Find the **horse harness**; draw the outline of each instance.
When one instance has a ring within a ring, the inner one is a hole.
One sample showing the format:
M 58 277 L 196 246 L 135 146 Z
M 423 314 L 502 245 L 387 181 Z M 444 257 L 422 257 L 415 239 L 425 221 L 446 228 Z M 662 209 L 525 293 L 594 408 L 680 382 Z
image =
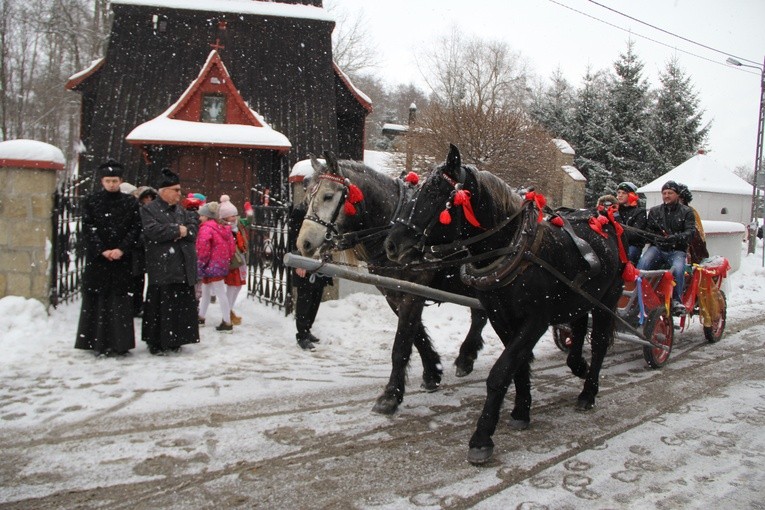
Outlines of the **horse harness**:
M 349 183 L 343 177 L 326 174 L 322 174 L 319 178 L 329 180 L 343 185 L 342 193 L 337 205 L 329 221 L 324 221 L 316 215 L 305 216 L 305 219 L 319 224 L 325 227 L 325 242 L 331 242 L 334 249 L 340 251 L 351 249 L 363 242 L 383 235 L 389 230 L 392 223 L 386 225 L 340 234 L 337 228 L 337 220 L 349 191 Z M 393 219 L 397 217 L 407 197 L 407 193 L 408 189 L 402 180 L 398 179 L 396 181 L 399 191 L 399 198 L 394 212 Z

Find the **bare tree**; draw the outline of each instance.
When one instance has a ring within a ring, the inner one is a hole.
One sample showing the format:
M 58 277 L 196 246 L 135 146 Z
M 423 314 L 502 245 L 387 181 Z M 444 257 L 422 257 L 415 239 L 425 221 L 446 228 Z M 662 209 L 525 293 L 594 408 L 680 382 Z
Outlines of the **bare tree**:
M 501 177 L 514 186 L 534 185 L 542 192 L 548 185 L 549 174 L 554 162 L 554 153 L 550 135 L 526 115 L 526 105 L 529 99 L 527 72 L 520 56 L 512 52 L 505 43 L 465 37 L 454 28 L 449 35 L 441 40 L 421 61 L 426 79 L 432 92 L 430 104 L 419 113 L 417 130 L 412 137 L 416 153 L 425 156 L 425 160 L 442 160 L 450 143 L 458 144 L 465 162 L 474 164 Z
M 371 70 L 379 66 L 379 60 L 375 51 L 367 30 L 368 23 L 362 12 L 350 13 L 329 0 L 326 4 L 326 10 L 336 17 L 336 25 L 332 37 L 333 59 L 341 69 L 353 79 L 357 78 L 361 72 Z

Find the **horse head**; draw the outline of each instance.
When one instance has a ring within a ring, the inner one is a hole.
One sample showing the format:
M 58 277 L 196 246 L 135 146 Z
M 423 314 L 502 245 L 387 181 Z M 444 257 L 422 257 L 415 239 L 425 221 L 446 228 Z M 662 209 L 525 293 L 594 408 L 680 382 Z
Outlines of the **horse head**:
M 313 155 L 309 155 L 314 172 L 313 178 L 314 182 L 307 194 L 306 215 L 297 238 L 297 247 L 304 256 L 313 256 L 333 248 L 334 237 L 353 228 L 353 224 L 358 222 L 356 216 L 363 195 L 358 187 L 351 183 L 346 170 L 331 151 L 323 151 L 324 161 L 318 159 Z
M 467 168 L 462 165 L 459 149 L 452 144 L 445 162 L 435 167 L 427 176 L 417 192 L 402 209 L 385 242 L 386 255 L 393 261 L 405 264 L 421 257 L 425 246 L 450 243 L 464 235 L 463 229 L 480 225 L 474 215 L 470 199 L 471 193 L 469 189 L 472 179 Z

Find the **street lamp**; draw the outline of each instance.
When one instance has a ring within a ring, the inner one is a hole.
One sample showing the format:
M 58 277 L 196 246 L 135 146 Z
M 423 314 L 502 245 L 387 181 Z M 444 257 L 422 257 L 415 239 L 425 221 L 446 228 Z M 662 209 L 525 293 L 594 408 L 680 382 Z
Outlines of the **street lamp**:
M 755 249 L 756 235 L 758 226 L 757 222 L 756 207 L 758 176 L 759 177 L 762 170 L 763 144 L 763 132 L 765 128 L 765 60 L 762 66 L 745 64 L 734 58 L 730 57 L 726 59 L 726 63 L 739 67 L 751 67 L 759 70 L 761 74 L 761 94 L 759 106 L 759 112 L 755 163 L 753 181 L 754 181 L 752 194 L 751 215 L 750 233 L 748 249 L 748 253 L 754 253 Z M 763 249 L 763 266 L 765 266 L 765 243 Z

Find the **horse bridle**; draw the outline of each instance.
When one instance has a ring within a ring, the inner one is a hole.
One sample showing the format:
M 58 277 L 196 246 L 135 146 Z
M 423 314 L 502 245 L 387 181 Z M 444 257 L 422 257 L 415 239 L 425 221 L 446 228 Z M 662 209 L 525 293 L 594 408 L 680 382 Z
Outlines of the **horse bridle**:
M 329 221 L 324 221 L 316 215 L 306 216 L 305 219 L 312 221 L 325 227 L 326 230 L 324 238 L 326 243 L 330 243 L 335 249 L 340 251 L 352 248 L 362 242 L 381 235 L 391 227 L 392 221 L 389 225 L 370 228 L 347 233 L 343 234 L 339 233 L 337 226 L 337 219 L 340 213 L 340 209 L 343 205 L 348 193 L 350 182 L 347 178 L 330 174 L 322 174 L 318 178 L 332 181 L 343 185 L 342 193 L 339 201 Z M 399 189 L 399 199 L 395 210 L 393 214 L 393 218 L 397 217 L 401 209 L 406 198 L 406 188 L 404 183 L 400 178 L 397 182 Z M 318 185 L 310 198 L 312 201 L 318 192 Z
M 309 220 L 325 227 L 326 231 L 324 237 L 326 242 L 331 242 L 335 236 L 339 235 L 336 225 L 341 210 L 348 195 L 349 183 L 347 179 L 337 175 L 331 174 L 320 174 L 318 180 L 328 180 L 342 185 L 343 187 L 340 198 L 330 219 L 329 222 L 323 220 L 316 215 L 306 215 L 304 220 Z M 319 188 L 318 183 L 310 197 L 309 203 L 314 200 Z
M 428 236 L 429 232 L 436 224 L 440 220 L 436 214 L 425 227 L 421 228 L 413 222 L 417 199 L 423 186 L 419 186 L 410 200 L 416 204 L 410 210 L 407 218 L 396 217 L 394 222 L 402 225 L 409 230 L 413 232 L 417 241 L 412 248 L 424 254 L 426 250 L 425 240 Z M 464 168 L 460 167 L 460 180 L 456 181 L 444 173 L 443 170 L 439 170 L 441 176 L 453 189 L 446 203 L 446 209 L 452 209 L 454 198 L 465 179 L 465 172 Z M 432 252 L 434 247 L 430 246 Z

